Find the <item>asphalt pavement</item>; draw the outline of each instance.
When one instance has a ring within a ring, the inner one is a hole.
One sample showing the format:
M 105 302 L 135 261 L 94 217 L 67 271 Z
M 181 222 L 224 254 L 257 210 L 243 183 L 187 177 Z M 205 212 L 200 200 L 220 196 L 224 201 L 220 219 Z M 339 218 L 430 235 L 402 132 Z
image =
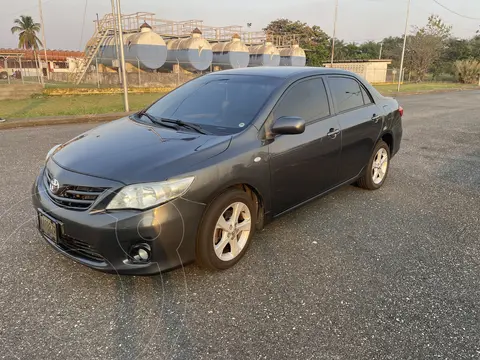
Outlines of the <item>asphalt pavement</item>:
M 392 161 L 389 177 L 381 190 L 370 192 L 349 186 L 282 217 L 257 234 L 245 258 L 233 268 L 223 272 L 208 272 L 194 265 L 152 277 L 126 277 L 104 274 L 75 263 L 52 250 L 40 237 L 35 228 L 35 214 L 30 202 L 30 188 L 47 152 L 54 145 L 96 125 L 63 125 L 0 131 L 0 359 L 438 359 L 480 359 L 480 91 L 471 91 L 401 97 L 400 101 L 405 109 L 402 149 Z

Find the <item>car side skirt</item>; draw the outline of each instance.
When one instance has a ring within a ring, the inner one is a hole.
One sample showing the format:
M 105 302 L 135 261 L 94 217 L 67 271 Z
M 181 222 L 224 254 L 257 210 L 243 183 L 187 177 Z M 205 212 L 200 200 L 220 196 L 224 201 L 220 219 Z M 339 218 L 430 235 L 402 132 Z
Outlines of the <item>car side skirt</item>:
M 361 172 L 359 174 L 352 178 L 334 187 L 309 199 L 290 208 L 278 214 L 273 216 L 272 219 L 279 217 L 296 209 L 301 207 L 310 202 L 311 202 L 328 194 L 335 191 L 340 188 L 344 186 L 350 185 L 358 179 L 362 174 L 364 170 L 364 167 Z

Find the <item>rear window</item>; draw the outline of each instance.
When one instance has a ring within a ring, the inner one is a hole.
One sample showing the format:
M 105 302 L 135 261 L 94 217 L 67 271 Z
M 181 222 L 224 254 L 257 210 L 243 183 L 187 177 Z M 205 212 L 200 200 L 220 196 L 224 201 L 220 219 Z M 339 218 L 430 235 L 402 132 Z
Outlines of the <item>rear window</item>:
M 166 95 L 148 109 L 148 113 L 158 118 L 162 117 L 181 120 L 199 125 L 206 130 L 215 133 L 235 133 L 242 130 L 251 123 L 267 101 L 275 88 L 279 86 L 282 80 L 275 78 L 259 76 L 229 75 L 230 76 L 213 75 L 211 76 L 204 76 L 189 82 Z

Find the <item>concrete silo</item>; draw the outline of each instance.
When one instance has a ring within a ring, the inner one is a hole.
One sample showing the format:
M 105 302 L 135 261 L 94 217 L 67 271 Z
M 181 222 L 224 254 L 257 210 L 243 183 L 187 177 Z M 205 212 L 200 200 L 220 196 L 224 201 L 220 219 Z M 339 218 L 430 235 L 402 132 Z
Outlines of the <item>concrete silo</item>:
M 209 42 L 202 37 L 202 32 L 197 28 L 193 30 L 191 37 L 187 38 L 173 39 L 167 42 L 167 62 L 164 67 L 171 69 L 176 63 L 182 68 L 188 71 L 203 71 L 208 69 L 212 63 L 213 55 L 212 48 Z
M 143 70 L 152 70 L 157 69 L 163 66 L 167 58 L 167 48 L 165 42 L 161 36 L 152 31 L 152 28 L 145 22 L 140 28 L 140 32 L 132 33 L 127 33 L 123 35 L 124 45 L 125 61 L 136 67 L 140 66 Z M 105 41 L 104 45 L 101 46 L 96 56 L 99 63 L 108 66 L 112 66 L 112 59 L 117 59 L 115 40 L 114 36 L 109 36 Z
M 306 64 L 306 56 L 305 52 L 299 45 L 295 44 L 288 48 L 280 49 L 280 66 L 287 66 L 304 67 Z
M 213 45 L 212 49 L 213 51 L 213 60 L 212 64 L 216 67 L 218 67 L 221 69 L 226 69 L 243 68 L 248 66 L 250 57 L 249 48 L 241 40 L 239 34 L 234 34 L 231 41 L 227 42 L 221 42 Z
M 279 66 L 280 62 L 280 55 L 279 50 L 270 42 L 268 41 L 261 45 L 252 46 L 249 48 L 250 56 L 250 60 L 249 65 L 250 67 L 259 66 Z

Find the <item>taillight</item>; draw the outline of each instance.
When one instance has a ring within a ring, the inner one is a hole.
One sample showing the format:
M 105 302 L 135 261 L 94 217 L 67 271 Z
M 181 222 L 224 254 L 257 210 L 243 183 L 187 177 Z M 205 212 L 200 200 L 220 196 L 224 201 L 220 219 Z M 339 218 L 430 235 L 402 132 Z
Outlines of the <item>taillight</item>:
M 403 117 L 404 111 L 403 107 L 399 106 L 398 110 L 401 117 Z

